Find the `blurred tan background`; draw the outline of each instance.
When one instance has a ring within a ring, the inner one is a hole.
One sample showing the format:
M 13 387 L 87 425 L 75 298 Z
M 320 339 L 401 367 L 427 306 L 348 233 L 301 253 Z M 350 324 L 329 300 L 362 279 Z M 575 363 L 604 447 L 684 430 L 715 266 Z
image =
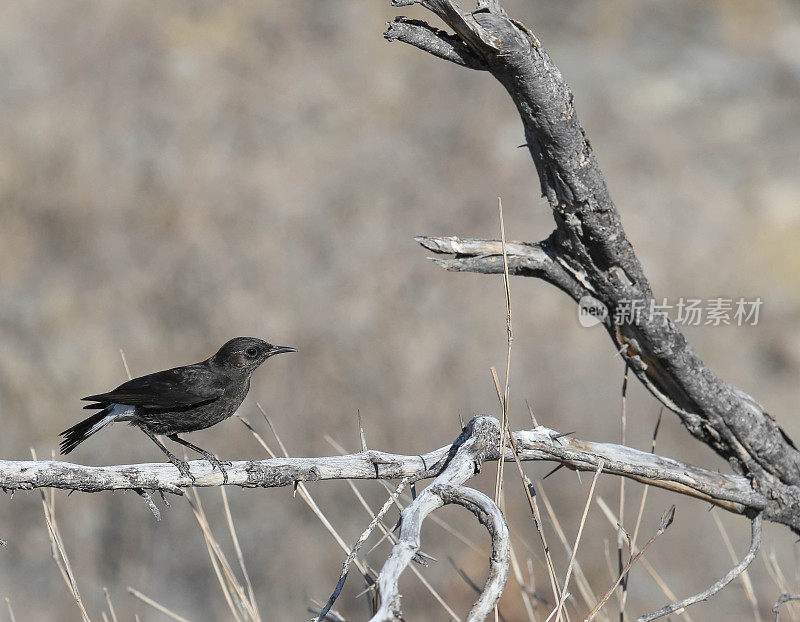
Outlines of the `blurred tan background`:
M 125 381 L 120 348 L 136 375 L 205 358 L 233 335 L 252 335 L 299 348 L 298 354 L 273 360 L 257 373 L 241 413 L 268 435 L 255 403 L 264 405 L 294 455 L 332 454 L 325 433 L 357 450 L 357 410 L 374 448 L 414 455 L 446 444 L 458 434 L 458 416 L 499 412 L 488 367 L 505 365 L 505 310 L 501 278 L 442 272 L 411 239 L 417 233 L 497 237 L 496 196 L 502 196 L 508 238 L 541 240 L 553 229 L 513 106 L 493 78 L 448 64 L 380 37 L 394 10 L 377 1 L 113 2 L 0 2 L 0 456 L 11 460 L 56 450 L 59 432 L 84 416 L 79 399 Z M 764 299 L 758 327 L 690 328 L 689 337 L 715 371 L 762 401 L 790 434 L 800 437 L 796 407 L 800 338 L 800 4 L 788 1 L 507 1 L 508 12 L 534 29 L 574 89 L 578 110 L 657 295 Z M 62 534 L 89 613 L 99 620 L 107 585 L 120 620 L 165 618 L 125 592 L 130 585 L 193 621 L 229 619 L 201 535 L 185 500 L 175 498 L 159 524 L 135 494 L 59 494 L 56 503 Z M 579 327 L 575 305 L 553 288 L 530 278 L 511 281 L 515 337 L 511 376 L 511 417 L 517 427 L 530 425 L 524 401 L 529 399 L 541 423 L 594 440 L 618 441 L 622 366 L 604 332 Z M 344 555 L 305 505 L 287 490 L 231 490 L 232 509 L 265 620 L 303 620 L 310 597 L 325 600 L 335 584 Z M 0 597 L 9 597 L 19 620 L 76 620 L 80 618 L 52 560 L 38 492 L 0 496 Z M 649 538 L 668 503 L 678 503 L 676 523 L 647 555 L 679 597 L 698 591 L 728 570 L 730 559 L 705 504 L 651 491 L 641 533 Z M 423 548 L 440 560 L 424 573 L 459 612 L 466 612 L 474 596 L 447 557 L 482 584 L 487 560 L 429 524 Z M 751 574 L 763 619 L 782 589 L 764 564 L 773 556 L 791 590 L 799 590 L 795 536 L 771 525 Z M 116 425 L 82 445 L 70 459 L 95 465 L 162 460 L 163 456 L 141 432 Z M 604 550 L 615 547 L 615 532 L 594 505 L 578 558 L 598 595 L 611 584 Z M 536 586 L 549 591 L 536 535 L 513 469 L 508 475 L 508 513 L 521 559 L 533 558 Z M 310 486 L 319 504 L 350 543 L 369 521 L 343 482 Z M 574 537 L 590 478 L 562 470 L 543 483 L 570 540 Z M 231 420 L 190 439 L 228 459 L 263 457 L 263 451 L 239 421 Z M 729 469 L 665 412 L 658 452 L 712 468 Z M 659 406 L 635 384 L 629 398 L 629 444 L 647 449 Z M 741 582 L 691 613 L 695 620 L 753 619 Z M 446 620 L 442 610 L 410 574 L 402 583 L 408 620 Z M 635 616 L 665 603 L 665 597 L 640 566 L 632 574 L 629 612 Z M 337 607 L 352 620 L 365 618 L 361 582 L 354 572 Z M 203 490 L 202 497 L 222 544 L 230 550 L 218 490 Z M 472 518 L 451 509 L 440 514 L 484 546 L 487 538 Z M 511 580 L 501 608 L 506 620 L 523 620 L 519 589 Z M 747 549 L 747 521 L 722 515 L 739 556 Z M 603 477 L 597 492 L 616 508 L 618 480 Z M 386 497 L 378 483 L 358 483 L 376 509 Z M 642 487 L 628 484 L 627 527 L 638 507 Z M 567 559 L 548 521 L 546 527 L 562 577 Z M 378 569 L 388 549 L 385 543 L 367 558 Z M 529 464 L 530 476 L 540 478 L 552 465 Z M 491 486 L 493 465 L 475 484 Z

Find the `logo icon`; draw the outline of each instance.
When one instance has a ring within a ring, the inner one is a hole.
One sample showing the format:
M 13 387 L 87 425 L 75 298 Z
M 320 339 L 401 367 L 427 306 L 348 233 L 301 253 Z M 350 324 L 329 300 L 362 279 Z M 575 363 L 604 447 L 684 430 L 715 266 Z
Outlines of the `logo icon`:
M 587 294 L 580 299 L 578 306 L 578 317 L 580 325 L 587 328 L 604 322 L 608 315 L 608 309 L 604 304 L 595 298 Z

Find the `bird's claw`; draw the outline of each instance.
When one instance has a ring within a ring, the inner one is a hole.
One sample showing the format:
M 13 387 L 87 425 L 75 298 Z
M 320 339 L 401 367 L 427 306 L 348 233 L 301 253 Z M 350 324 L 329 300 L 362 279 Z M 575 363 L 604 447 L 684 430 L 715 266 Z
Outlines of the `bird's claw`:
M 228 466 L 232 466 L 232 461 L 222 461 L 217 458 L 212 454 L 208 454 L 210 455 L 205 456 L 208 461 L 211 465 L 212 469 L 217 468 L 219 469 L 223 476 L 223 484 L 228 484 L 228 476 L 226 470 L 222 467 Z
M 192 485 L 194 485 L 197 479 L 191 474 L 190 469 L 188 463 L 175 457 L 175 460 L 172 460 L 173 465 L 178 469 L 182 476 L 187 477 L 191 480 Z

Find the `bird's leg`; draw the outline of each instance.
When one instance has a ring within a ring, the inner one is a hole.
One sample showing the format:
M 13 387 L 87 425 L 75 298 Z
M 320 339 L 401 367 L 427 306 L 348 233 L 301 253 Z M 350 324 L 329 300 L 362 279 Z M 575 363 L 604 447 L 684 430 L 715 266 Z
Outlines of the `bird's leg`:
M 211 464 L 212 468 L 219 468 L 223 476 L 223 484 L 227 484 L 228 480 L 227 473 L 223 467 L 224 466 L 231 466 L 231 461 L 221 461 L 213 454 L 181 438 L 176 434 L 167 435 L 168 438 L 193 450 L 200 454 Z
M 193 485 L 197 479 L 190 473 L 190 469 L 188 463 L 178 458 L 167 449 L 158 439 L 155 434 L 143 427 L 139 428 L 164 452 L 168 459 L 179 471 L 184 476 L 190 478 Z

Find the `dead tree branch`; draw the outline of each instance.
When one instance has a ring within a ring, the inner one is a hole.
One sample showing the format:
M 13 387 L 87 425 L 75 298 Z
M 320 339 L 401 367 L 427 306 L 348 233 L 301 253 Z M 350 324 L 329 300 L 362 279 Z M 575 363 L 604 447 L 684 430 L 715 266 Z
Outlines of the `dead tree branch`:
M 656 303 L 650 284 L 624 230 L 619 213 L 608 192 L 601 169 L 574 109 L 572 92 L 538 39 L 522 24 L 508 17 L 497 0 L 479 0 L 476 11 L 464 11 L 455 0 L 394 0 L 395 7 L 418 3 L 439 16 L 456 34 L 443 33 L 421 22 L 399 18 L 387 25 L 386 39 L 401 41 L 460 65 L 487 71 L 502 84 L 516 105 L 524 127 L 526 143 L 538 172 L 542 193 L 550 204 L 557 229 L 543 242 L 508 245 L 509 273 L 540 278 L 556 286 L 577 301 L 589 294 L 609 309 L 604 324 L 614 344 L 639 379 L 660 402 L 678 415 L 688 431 L 730 462 L 735 470 L 751 478 L 756 489 L 769 501 L 765 518 L 784 524 L 800 534 L 800 453 L 769 414 L 752 397 L 721 379 L 704 363 L 671 319 L 642 313 L 629 322 L 615 323 L 616 311 L 632 304 L 646 310 Z M 448 269 L 491 273 L 503 271 L 497 241 L 426 237 L 418 240 L 428 249 L 456 257 L 437 261 Z
M 496 419 L 489 417 L 476 417 L 469 423 L 461 437 L 462 442 L 457 441 L 445 462 L 446 466 L 433 482 L 422 491 L 401 513 L 401 528 L 399 537 L 381 571 L 378 583 L 381 603 L 371 622 L 389 622 L 400 617 L 399 577 L 420 549 L 422 523 L 431 512 L 447 504 L 458 504 L 472 512 L 487 529 L 491 537 L 492 545 L 489 574 L 483 589 L 468 615 L 467 621 L 472 622 L 484 620 L 501 596 L 506 582 L 510 560 L 510 540 L 507 525 L 501 511 L 489 497 L 478 491 L 461 485 L 479 471 L 486 458 L 497 450 L 500 425 Z
M 619 445 L 582 440 L 542 426 L 529 430 L 512 432 L 520 461 L 546 461 L 557 462 L 575 470 L 595 471 L 601 459 L 605 465 L 603 471 L 710 502 L 734 513 L 763 510 L 768 518 L 770 504 L 743 476 L 720 473 L 654 454 Z M 263 460 L 236 461 L 228 468 L 228 485 L 269 488 L 289 486 L 302 482 L 348 479 L 372 479 L 391 480 L 407 478 L 417 480 L 439 476 L 442 462 L 452 450 L 452 446 L 445 446 L 420 456 L 408 456 L 370 450 L 354 454 L 323 457 L 276 458 Z M 193 484 L 169 463 L 158 463 L 95 467 L 48 460 L 26 461 L 0 461 L 0 488 L 6 491 L 29 490 L 46 487 L 86 492 L 96 492 L 112 490 L 157 491 L 182 494 L 182 488 Z M 196 476 L 195 486 L 216 486 L 224 484 L 222 475 L 205 461 L 190 461 L 191 471 Z M 484 459 L 491 461 L 499 459 L 499 451 L 493 446 Z M 506 447 L 505 460 L 513 459 L 512 449 Z
M 650 622 L 702 601 L 706 600 L 721 590 L 738 576 L 745 571 L 755 558 L 761 544 L 762 534 L 762 517 L 759 513 L 751 522 L 751 544 L 749 550 L 742 560 L 723 577 L 717 581 L 707 589 L 695 595 L 668 605 L 652 613 L 640 617 L 637 622 Z

